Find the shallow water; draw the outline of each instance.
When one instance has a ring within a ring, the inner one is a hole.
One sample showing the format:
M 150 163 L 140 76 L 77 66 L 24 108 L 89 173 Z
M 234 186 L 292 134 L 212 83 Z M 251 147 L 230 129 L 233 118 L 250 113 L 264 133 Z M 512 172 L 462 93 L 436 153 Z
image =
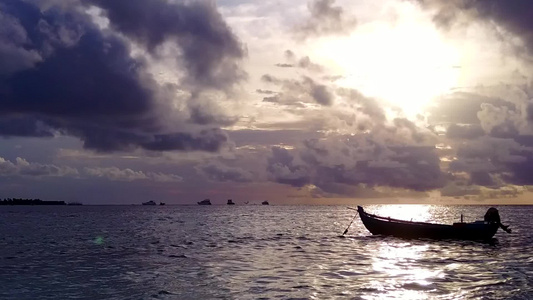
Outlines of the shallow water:
M 513 233 L 498 232 L 493 244 L 464 241 L 407 240 L 389 237 L 371 236 L 357 217 L 346 236 L 340 236 L 357 212 L 338 206 L 166 206 L 139 206 L 0 207 L 0 299 L 349 299 L 533 299 L 533 239 L 531 217 L 533 206 L 498 206 L 504 224 L 512 225 Z M 459 215 L 464 213 L 466 222 L 481 219 L 488 206 L 460 206 L 384 205 L 365 207 L 368 212 L 410 220 L 450 223 L 459 220 Z

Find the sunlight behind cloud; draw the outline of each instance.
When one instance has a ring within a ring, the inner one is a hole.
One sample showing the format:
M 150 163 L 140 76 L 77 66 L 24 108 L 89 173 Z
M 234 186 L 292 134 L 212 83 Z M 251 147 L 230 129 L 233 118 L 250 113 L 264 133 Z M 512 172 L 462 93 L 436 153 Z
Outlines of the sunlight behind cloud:
M 350 37 L 327 41 L 321 44 L 316 50 L 318 55 L 330 61 L 339 66 L 345 77 L 337 82 L 342 86 L 357 89 L 366 95 L 381 99 L 390 105 L 401 108 L 407 116 L 412 116 L 418 113 L 434 98 L 447 92 L 458 84 L 460 65 L 460 53 L 442 38 L 435 28 L 428 21 L 405 17 L 394 24 L 384 23 L 370 23 L 362 27 Z

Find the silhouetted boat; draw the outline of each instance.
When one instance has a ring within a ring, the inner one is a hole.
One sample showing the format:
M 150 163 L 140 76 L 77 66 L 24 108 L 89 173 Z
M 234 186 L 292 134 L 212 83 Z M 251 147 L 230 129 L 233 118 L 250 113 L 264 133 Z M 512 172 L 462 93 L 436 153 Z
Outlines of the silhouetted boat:
M 142 205 L 146 205 L 151 206 L 151 205 L 155 205 L 157 204 L 153 201 L 151 200 L 147 202 L 143 202 Z
M 210 199 L 205 199 L 196 203 L 199 205 L 211 205 Z
M 264 201 L 260 204 L 265 205 L 269 205 L 269 202 L 265 200 L 266 201 Z
M 361 206 L 357 206 L 357 210 L 364 226 L 374 235 L 387 235 L 405 238 L 453 239 L 470 240 L 489 240 L 494 236 L 499 227 L 510 233 L 511 231 L 508 227 L 501 224 L 498 212 L 495 208 L 490 208 L 485 217 L 485 221 L 477 221 L 470 223 L 466 223 L 462 222 L 451 225 L 408 221 L 378 216 L 365 212 Z
M 231 200 L 233 199 L 228 199 L 227 201 L 227 205 L 235 205 L 235 203 Z
M 160 202 L 160 206 L 166 205 L 166 203 L 164 202 Z

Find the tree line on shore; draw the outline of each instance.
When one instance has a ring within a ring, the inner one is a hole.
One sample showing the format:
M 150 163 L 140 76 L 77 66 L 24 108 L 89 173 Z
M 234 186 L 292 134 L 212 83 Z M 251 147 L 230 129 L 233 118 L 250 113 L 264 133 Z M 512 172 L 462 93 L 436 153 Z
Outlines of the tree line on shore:
M 46 201 L 39 199 L 33 199 L 13 198 L 6 198 L 0 201 L 0 205 L 65 205 L 67 204 L 63 201 Z

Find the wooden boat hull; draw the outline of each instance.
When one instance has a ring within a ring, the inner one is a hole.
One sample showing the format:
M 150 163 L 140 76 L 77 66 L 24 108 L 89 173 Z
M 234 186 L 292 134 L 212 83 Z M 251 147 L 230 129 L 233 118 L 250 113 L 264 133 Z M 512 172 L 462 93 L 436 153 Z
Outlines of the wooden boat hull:
M 366 213 L 362 207 L 358 206 L 358 212 L 362 222 L 367 229 L 374 235 L 385 235 L 406 238 L 450 239 L 471 240 L 489 240 L 494 236 L 499 226 L 498 224 L 482 222 L 466 223 L 455 223 L 451 225 L 406 221 L 382 217 Z

